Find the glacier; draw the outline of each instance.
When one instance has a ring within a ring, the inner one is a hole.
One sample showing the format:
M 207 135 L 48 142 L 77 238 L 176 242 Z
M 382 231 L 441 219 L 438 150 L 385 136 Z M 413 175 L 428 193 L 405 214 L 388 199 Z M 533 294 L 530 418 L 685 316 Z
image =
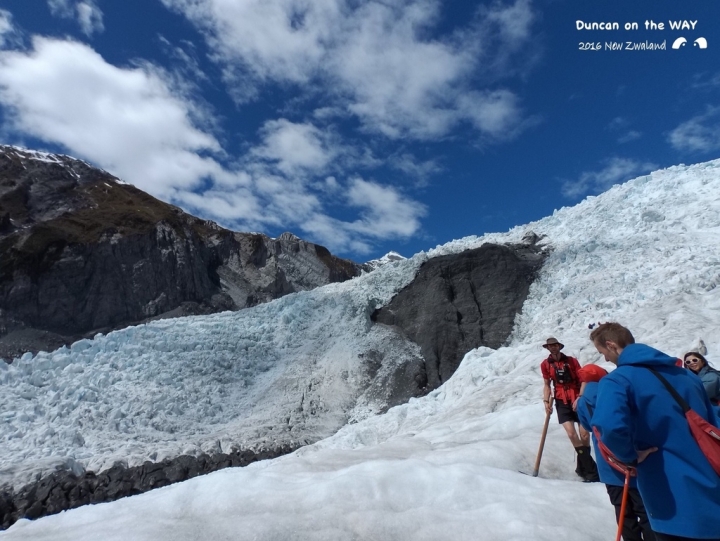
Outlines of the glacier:
M 606 365 L 588 341 L 589 323 L 617 320 L 630 328 L 637 340 L 679 356 L 703 338 L 711 364 L 718 359 L 720 312 L 720 160 L 690 166 L 677 166 L 636 178 L 543 219 L 506 232 L 456 240 L 403 261 L 392 262 L 355 280 L 289 296 L 243 312 L 156 322 L 73 344 L 72 348 L 25 357 L 0 368 L 1 480 L 31 476 L 59 460 L 99 469 L 117 460 L 133 461 L 209 446 L 221 446 L 277 422 L 275 415 L 301 373 L 324 374 L 310 399 L 316 406 L 343 413 L 351 421 L 333 435 L 281 458 L 225 470 L 112 503 L 84 507 L 34 521 L 21 520 L 0 535 L 0 539 L 107 540 L 394 540 L 608 540 L 615 532 L 614 514 L 602 484 L 581 484 L 574 473 L 574 453 L 561 427 L 552 422 L 539 479 L 521 474 L 532 469 L 544 415 L 539 367 L 545 352 L 540 346 L 548 336 L 556 336 L 580 362 Z M 422 261 L 489 243 L 517 243 L 531 230 L 552 250 L 516 322 L 509 344 L 499 349 L 480 348 L 467 354 L 453 377 L 437 390 L 383 413 L 371 397 L 357 396 L 351 379 L 367 377 L 354 361 L 357 351 L 369 347 L 383 347 L 389 357 L 408 355 L 408 344 L 388 343 L 382 327 L 369 325 L 369 311 L 384 304 L 411 279 Z M 308 425 L 298 437 L 321 433 L 331 427 Z M 557 509 L 573 509 L 558 523 Z

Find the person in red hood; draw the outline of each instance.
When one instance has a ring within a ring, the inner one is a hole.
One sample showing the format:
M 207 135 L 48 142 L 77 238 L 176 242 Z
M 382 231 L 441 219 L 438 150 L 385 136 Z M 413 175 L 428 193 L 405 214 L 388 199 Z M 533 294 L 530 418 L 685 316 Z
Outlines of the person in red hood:
M 565 346 L 555 338 L 549 337 L 543 346 L 551 354 L 541 364 L 541 370 L 544 380 L 543 397 L 545 409 L 548 414 L 552 412 L 551 393 L 555 401 L 558 420 L 565 430 L 578 456 L 576 472 L 586 482 L 599 482 L 599 478 L 596 464 L 591 455 L 589 433 L 579 424 L 579 420 L 573 406 L 580 394 L 581 381 L 578 374 L 581 368 L 576 358 L 565 355 L 561 351 Z M 576 422 L 578 426 L 576 431 Z

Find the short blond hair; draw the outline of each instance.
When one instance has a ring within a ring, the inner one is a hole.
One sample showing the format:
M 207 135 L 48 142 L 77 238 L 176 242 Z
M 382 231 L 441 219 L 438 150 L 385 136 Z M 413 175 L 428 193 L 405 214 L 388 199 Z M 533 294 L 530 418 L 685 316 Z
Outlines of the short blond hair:
M 635 339 L 629 330 L 625 327 L 615 322 L 608 322 L 600 325 L 591 332 L 590 338 L 593 343 L 604 347 L 608 341 L 615 342 L 620 348 L 624 348 L 628 345 L 635 343 Z

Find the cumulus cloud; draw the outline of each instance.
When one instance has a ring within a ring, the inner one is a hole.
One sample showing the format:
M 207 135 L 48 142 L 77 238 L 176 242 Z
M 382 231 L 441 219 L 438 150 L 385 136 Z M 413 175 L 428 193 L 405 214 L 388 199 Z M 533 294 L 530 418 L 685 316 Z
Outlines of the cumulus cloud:
M 149 192 L 167 199 L 175 189 L 192 189 L 203 176 L 222 174 L 221 169 L 216 162 L 201 155 L 202 151 L 220 151 L 219 144 L 214 137 L 195 128 L 190 119 L 190 105 L 180 97 L 173 95 L 161 73 L 141 68 L 121 69 L 109 64 L 91 48 L 78 42 L 34 37 L 32 51 L 7 51 L 0 54 L 0 100 L 11 111 L 10 120 L 16 130 L 44 140 L 60 143 L 74 154 L 98 163 Z
M 358 210 L 359 216 L 357 220 L 350 222 L 342 222 L 325 215 L 311 215 L 303 223 L 301 228 L 328 245 L 341 242 L 351 247 L 356 253 L 368 253 L 372 245 L 372 239 L 383 239 L 392 236 L 408 237 L 416 233 L 421 227 L 420 219 L 428 213 L 425 206 L 406 197 L 395 188 L 356 177 L 349 182 L 345 196 L 347 205 Z
M 486 137 L 517 133 L 522 116 L 518 98 L 509 91 L 499 88 L 476 89 L 473 82 L 483 75 L 509 73 L 510 57 L 528 41 L 535 17 L 529 0 L 493 4 L 480 10 L 477 19 L 461 30 L 448 35 L 436 36 L 432 33 L 440 19 L 440 2 L 436 0 L 394 0 L 387 2 L 336 0 L 243 0 L 162 0 L 166 5 L 184 14 L 202 29 L 234 88 L 240 92 L 239 99 L 252 100 L 262 86 L 270 82 L 295 85 L 300 90 L 311 92 L 323 87 L 332 103 L 326 111 L 343 110 L 357 117 L 367 131 L 378 132 L 390 138 L 410 137 L 423 140 L 443 137 L 461 122 L 468 122 Z
M 562 189 L 563 195 L 569 198 L 579 198 L 591 193 L 601 193 L 614 185 L 648 172 L 657 168 L 656 164 L 625 158 L 613 157 L 605 160 L 599 170 L 583 172 L 577 180 L 563 182 Z
M 77 20 L 83 33 L 89 36 L 95 33 L 100 33 L 104 31 L 103 17 L 103 13 L 93 0 L 48 0 L 48 5 L 52 14 L 58 17 Z
M 0 51 L 0 104 L 5 108 L 7 124 L 15 132 L 66 147 L 71 154 L 93 162 L 150 193 L 235 229 L 265 230 L 269 227 L 300 230 L 327 244 L 331 249 L 364 253 L 379 239 L 405 238 L 417 232 L 425 209 L 399 190 L 360 179 L 343 179 L 337 171 L 334 176 L 326 174 L 336 159 L 359 162 L 366 158 L 340 144 L 334 135 L 308 123 L 296 123 L 281 119 L 266 122 L 259 132 L 260 143 L 232 163 L 216 137 L 207 129 L 217 124 L 166 72 L 150 64 L 122 68 L 109 64 L 89 46 L 74 41 L 34 37 L 30 51 Z M 339 204 L 360 214 L 358 220 L 344 221 L 329 216 L 329 206 Z
M 716 107 L 708 106 L 705 112 L 692 118 L 687 121 L 682 123 L 669 133 L 668 139 L 669 143 L 677 150 L 691 152 L 698 152 L 705 153 L 720 150 L 720 107 Z
M 309 123 L 294 123 L 284 119 L 267 121 L 261 130 L 262 144 L 252 150 L 253 157 L 265 159 L 272 163 L 285 174 L 295 174 L 305 170 L 316 172 L 322 172 L 336 153 L 335 147 L 326 133 Z
M 359 178 L 355 178 L 350 183 L 347 195 L 348 201 L 351 206 L 361 209 L 361 218 L 349 225 L 350 229 L 378 238 L 385 238 L 390 232 L 398 232 L 403 236 L 409 236 L 419 229 L 420 225 L 419 219 L 427 213 L 423 205 L 414 201 L 406 200 L 396 189 Z

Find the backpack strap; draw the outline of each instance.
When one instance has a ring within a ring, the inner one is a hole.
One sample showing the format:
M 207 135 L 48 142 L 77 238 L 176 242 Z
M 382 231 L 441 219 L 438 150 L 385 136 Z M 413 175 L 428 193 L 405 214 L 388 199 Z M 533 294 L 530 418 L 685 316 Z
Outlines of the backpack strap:
M 559 360 L 555 360 L 548 356 L 548 363 L 553 381 L 557 380 L 556 379 L 556 372 L 555 363 L 562 363 L 565 370 L 570 374 L 572 382 L 576 382 L 579 383 L 579 377 L 577 373 L 573 364 L 569 361 L 567 356 L 562 356 Z
M 687 402 L 683 399 L 666 379 L 649 366 L 643 365 L 636 365 L 650 370 L 663 384 L 683 410 L 692 437 L 698 445 L 699 449 L 705 457 L 710 465 L 717 475 L 720 475 L 720 430 L 709 422 L 690 407 Z
M 568 360 L 566 363 L 571 374 L 572 378 L 575 383 L 580 383 L 580 380 L 579 375 L 577 372 L 575 364 L 571 362 Z
M 687 413 L 691 409 L 688 403 L 684 400 L 670 383 L 659 373 L 654 369 L 648 366 L 644 365 L 638 365 L 649 370 L 654 376 L 660 380 L 660 381 L 670 393 L 675 400 L 684 412 L 682 413 Z

